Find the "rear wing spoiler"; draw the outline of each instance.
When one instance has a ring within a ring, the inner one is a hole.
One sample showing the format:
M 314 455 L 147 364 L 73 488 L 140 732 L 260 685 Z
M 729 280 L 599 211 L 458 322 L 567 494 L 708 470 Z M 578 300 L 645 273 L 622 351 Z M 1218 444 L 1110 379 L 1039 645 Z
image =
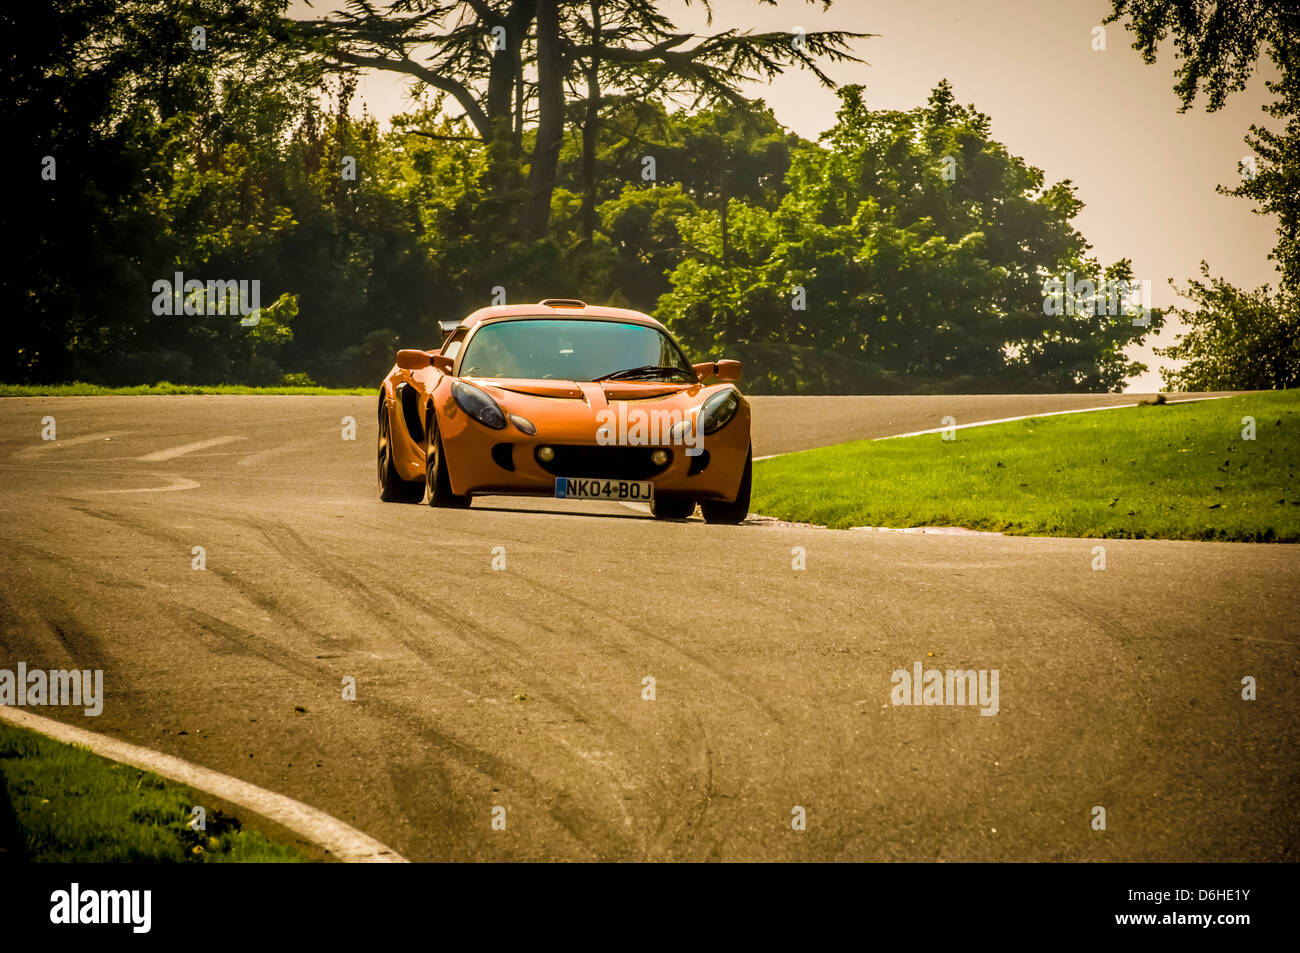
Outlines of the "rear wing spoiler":
M 442 342 L 444 345 L 448 337 L 450 337 L 461 324 L 461 319 L 451 319 L 447 320 L 439 320 L 438 325 L 442 335 Z

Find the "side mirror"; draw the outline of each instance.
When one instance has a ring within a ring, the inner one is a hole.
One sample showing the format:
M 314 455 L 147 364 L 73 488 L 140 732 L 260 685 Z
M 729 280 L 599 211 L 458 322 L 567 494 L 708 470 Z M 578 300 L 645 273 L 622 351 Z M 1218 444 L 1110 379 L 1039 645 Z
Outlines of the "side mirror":
M 410 370 L 417 370 L 429 367 L 431 363 L 430 355 L 424 351 L 416 349 L 402 349 L 397 352 L 396 363 L 399 368 Z
M 706 362 L 693 365 L 693 369 L 701 382 L 711 377 L 717 377 L 722 380 L 729 381 L 739 381 L 742 377 L 742 363 L 734 360 L 721 360 L 714 362 Z
M 431 362 L 433 367 L 444 374 L 451 375 L 454 365 L 454 359 L 437 352 L 432 357 Z
M 736 382 L 741 380 L 743 375 L 743 366 L 740 361 L 732 360 L 718 360 L 716 374 L 723 380 Z

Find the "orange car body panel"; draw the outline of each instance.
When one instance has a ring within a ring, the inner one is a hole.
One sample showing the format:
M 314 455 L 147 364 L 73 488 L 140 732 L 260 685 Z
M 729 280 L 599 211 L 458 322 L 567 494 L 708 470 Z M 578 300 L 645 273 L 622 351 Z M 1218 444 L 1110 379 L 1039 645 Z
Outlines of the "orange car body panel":
M 411 371 L 394 365 L 383 381 L 379 412 L 389 414 L 394 464 L 403 479 L 422 480 L 425 466 L 423 421 L 435 413 L 453 493 L 465 495 L 554 495 L 556 476 L 590 477 L 604 474 L 549 470 L 534 456 L 536 447 L 601 447 L 596 435 L 601 423 L 620 413 L 620 407 L 658 411 L 657 419 L 693 418 L 709 395 L 733 385 L 729 383 L 613 381 L 596 382 L 469 377 L 459 378 L 460 361 L 478 327 L 490 322 L 524 318 L 560 318 L 640 324 L 667 332 L 661 323 L 642 313 L 619 308 L 555 306 L 533 304 L 483 308 L 462 320 L 455 333 L 468 329 L 450 376 L 431 366 Z M 688 496 L 698 500 L 734 500 L 750 448 L 750 408 L 742 396 L 733 418 L 716 432 L 702 437 L 706 465 L 687 453 L 687 447 L 664 436 L 646 446 L 668 450 L 669 463 L 651 474 L 623 478 L 651 480 L 656 494 Z M 493 430 L 464 413 L 451 394 L 451 383 L 458 378 L 490 394 L 508 415 L 518 415 L 534 423 L 537 433 L 531 436 L 509 421 L 504 430 Z M 493 449 L 502 443 L 510 445 L 508 452 Z M 512 468 L 503 467 L 501 459 L 508 459 Z M 410 389 L 403 399 L 398 392 Z

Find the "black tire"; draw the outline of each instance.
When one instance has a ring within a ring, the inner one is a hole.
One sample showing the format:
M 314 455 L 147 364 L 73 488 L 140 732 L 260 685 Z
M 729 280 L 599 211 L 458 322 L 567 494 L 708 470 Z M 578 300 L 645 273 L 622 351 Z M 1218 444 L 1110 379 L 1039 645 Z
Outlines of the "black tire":
M 381 407 L 379 418 L 379 431 L 377 451 L 378 476 L 381 500 L 385 502 L 418 503 L 424 498 L 424 481 L 408 481 L 402 478 L 395 467 L 393 459 L 391 425 L 386 405 Z
M 689 518 L 694 512 L 696 503 L 693 499 L 672 496 L 664 497 L 654 496 L 650 506 L 652 515 L 657 519 L 664 520 L 681 520 Z
M 426 477 L 425 482 L 428 492 L 428 502 L 430 506 L 452 508 L 467 508 L 470 504 L 471 498 L 467 495 L 457 495 L 452 492 L 444 454 L 435 419 L 431 411 L 425 421 L 425 465 Z
M 735 500 L 730 502 L 710 501 L 701 501 L 701 508 L 706 523 L 735 524 L 742 523 L 748 514 L 751 494 L 752 446 L 747 453 L 745 465 Z

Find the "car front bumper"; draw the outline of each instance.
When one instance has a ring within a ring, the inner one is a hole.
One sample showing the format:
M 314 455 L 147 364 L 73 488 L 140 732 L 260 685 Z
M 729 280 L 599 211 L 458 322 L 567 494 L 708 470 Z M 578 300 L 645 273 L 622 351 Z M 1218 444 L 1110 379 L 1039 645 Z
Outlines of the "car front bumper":
M 457 409 L 440 418 L 443 448 L 452 489 L 456 494 L 493 495 L 554 496 L 556 477 L 643 480 L 653 483 L 655 496 L 663 495 L 730 502 L 736 497 L 750 446 L 750 409 L 743 399 L 733 418 L 716 433 L 703 436 L 699 455 L 691 455 L 683 444 L 664 443 L 641 446 L 601 445 L 593 438 L 594 426 L 542 429 L 530 436 L 509 423 L 504 430 L 491 430 Z M 665 465 L 655 466 L 649 459 L 655 449 L 664 449 L 671 457 Z M 554 449 L 556 457 L 547 464 L 539 460 L 535 451 L 544 445 Z

